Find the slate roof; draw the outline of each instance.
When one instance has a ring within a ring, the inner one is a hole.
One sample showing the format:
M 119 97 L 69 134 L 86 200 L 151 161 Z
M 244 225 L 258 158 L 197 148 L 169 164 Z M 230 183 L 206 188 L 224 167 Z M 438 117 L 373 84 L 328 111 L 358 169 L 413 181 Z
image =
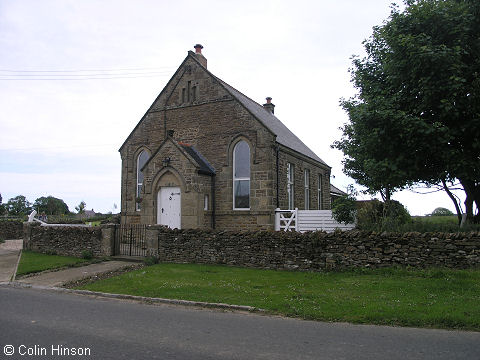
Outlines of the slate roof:
M 330 184 L 330 193 L 333 194 L 337 195 L 338 196 L 342 196 L 347 195 L 347 193 L 341 190 L 334 186 L 335 185 Z
M 214 168 L 209 163 L 201 153 L 191 145 L 186 143 L 176 141 L 170 137 L 167 137 L 153 153 L 148 159 L 144 165 L 141 169 L 141 172 L 145 170 L 150 162 L 154 159 L 157 154 L 162 148 L 167 141 L 171 141 L 178 149 L 180 152 L 184 152 L 190 156 L 199 166 L 198 172 L 207 175 L 215 175 L 216 173 Z
M 272 113 L 259 104 L 217 77 L 215 77 L 225 88 L 230 94 L 234 97 L 250 112 L 269 129 L 278 137 L 276 139 L 279 144 L 283 145 L 304 155 L 327 166 L 329 166 L 309 148 L 294 134 Z
M 215 170 L 208 162 L 199 151 L 192 146 L 192 145 L 179 142 L 178 144 L 198 163 L 200 167 L 199 172 L 208 175 L 213 175 L 215 174 Z
M 275 135 L 278 143 L 310 158 L 328 167 L 330 167 L 309 148 L 294 134 L 276 117 L 269 111 L 259 104 L 211 73 L 206 67 L 204 70 L 213 77 L 235 98 L 254 116 Z M 174 78 L 188 59 L 192 59 L 203 67 L 203 65 L 196 59 L 195 54 L 191 51 L 189 51 L 187 56 L 175 73 L 138 123 L 121 146 L 119 150 L 120 152 L 134 132 Z

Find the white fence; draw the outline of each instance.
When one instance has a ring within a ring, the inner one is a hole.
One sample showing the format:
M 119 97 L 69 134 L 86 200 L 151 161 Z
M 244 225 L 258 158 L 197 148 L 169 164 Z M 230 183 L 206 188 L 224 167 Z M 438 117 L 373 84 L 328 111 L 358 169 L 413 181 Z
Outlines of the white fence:
M 332 215 L 331 210 L 298 210 L 297 208 L 293 210 L 285 210 L 275 209 L 275 231 L 298 231 L 302 232 L 309 231 L 322 230 L 328 232 L 332 232 L 336 229 L 346 230 L 350 230 L 354 228 L 355 224 L 345 224 L 336 222 Z

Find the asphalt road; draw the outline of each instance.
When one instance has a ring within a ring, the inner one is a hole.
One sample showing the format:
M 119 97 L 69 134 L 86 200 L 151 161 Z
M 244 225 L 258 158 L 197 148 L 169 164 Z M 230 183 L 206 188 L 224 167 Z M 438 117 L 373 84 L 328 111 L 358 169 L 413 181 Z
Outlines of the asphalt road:
M 66 355 L 53 356 L 74 349 L 85 354 L 76 358 L 97 359 L 388 359 L 480 359 L 480 333 L 354 325 L 338 323 L 334 324 L 249 314 L 225 312 L 165 305 L 149 305 L 111 299 L 103 299 L 41 290 L 10 288 L 0 288 L 0 359 L 25 359 L 72 358 Z M 15 354 L 7 357 L 3 352 L 13 350 Z

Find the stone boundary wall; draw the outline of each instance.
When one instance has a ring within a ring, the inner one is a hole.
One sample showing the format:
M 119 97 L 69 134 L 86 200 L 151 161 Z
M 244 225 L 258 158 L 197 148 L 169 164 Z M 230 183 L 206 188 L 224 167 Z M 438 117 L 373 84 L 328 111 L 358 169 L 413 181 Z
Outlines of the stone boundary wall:
M 18 220 L 0 220 L 0 239 L 6 240 L 21 239 L 23 236 L 23 222 Z
M 23 244 L 25 249 L 43 253 L 53 253 L 60 255 L 82 257 L 84 251 L 91 251 L 94 257 L 112 256 L 112 249 L 114 233 L 114 225 L 104 225 L 96 227 L 79 226 L 71 225 L 42 225 L 38 223 L 23 223 Z
M 173 230 L 157 225 L 149 225 L 146 230 L 145 244 L 148 254 L 158 256 L 160 262 L 212 264 L 222 264 L 235 266 L 270 269 L 282 269 L 308 271 L 337 270 L 346 270 L 356 268 L 374 268 L 396 266 L 409 266 L 419 268 L 433 267 L 464 268 L 480 267 L 480 232 L 460 233 L 380 233 L 355 231 L 324 233 L 326 232 L 276 232 L 272 231 L 240 232 L 205 230 Z M 42 226 L 37 223 L 23 223 L 24 248 L 45 253 L 55 252 L 60 255 L 82 256 L 83 251 L 90 250 L 95 257 L 113 256 L 114 247 L 115 225 L 109 224 L 96 227 L 74 226 Z
M 466 268 L 476 267 L 480 266 L 480 232 L 462 233 L 381 233 L 354 231 L 329 233 L 319 232 L 296 233 L 292 232 L 274 232 L 270 231 L 235 233 L 223 231 L 189 230 L 173 230 L 151 226 L 149 231 L 158 231 L 158 254 L 160 262 L 218 264 L 270 269 L 283 269 L 309 271 L 334 270 L 343 270 L 364 267 L 376 268 L 394 266 Z

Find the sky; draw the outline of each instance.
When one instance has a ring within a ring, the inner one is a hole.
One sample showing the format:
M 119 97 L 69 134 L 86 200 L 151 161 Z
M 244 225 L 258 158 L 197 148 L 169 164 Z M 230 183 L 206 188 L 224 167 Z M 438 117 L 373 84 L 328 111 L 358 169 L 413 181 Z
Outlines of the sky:
M 339 100 L 355 94 L 350 78 L 351 55 L 364 55 L 362 42 L 372 34 L 372 28 L 389 18 L 390 1 L 378 0 L 296 0 L 189 1 L 137 0 L 133 1 L 109 0 L 0 0 L 0 191 L 4 201 L 21 194 L 32 202 L 39 197 L 51 195 L 64 200 L 72 211 L 82 201 L 97 212 L 119 212 L 121 163 L 119 148 L 194 45 L 200 42 L 212 73 L 262 105 L 269 95 L 275 105 L 275 115 L 332 168 L 331 183 L 344 190 L 355 181 L 342 173 L 342 153 L 329 146 L 342 135 L 340 128 L 349 118 L 339 105 Z M 425 215 L 438 207 L 455 208 L 444 192 L 424 196 L 404 190 L 392 196 L 402 202 L 413 215 Z

